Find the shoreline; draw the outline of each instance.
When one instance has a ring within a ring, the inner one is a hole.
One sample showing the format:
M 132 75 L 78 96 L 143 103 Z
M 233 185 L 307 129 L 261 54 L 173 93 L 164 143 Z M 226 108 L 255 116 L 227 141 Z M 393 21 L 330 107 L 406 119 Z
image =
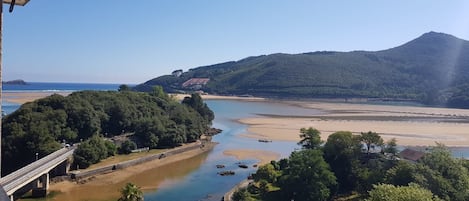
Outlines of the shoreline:
M 399 146 L 434 146 L 436 142 L 440 142 L 449 147 L 469 147 L 469 110 L 461 109 L 421 107 L 417 106 L 372 105 L 365 103 L 343 103 L 311 101 L 292 101 L 274 100 L 252 97 L 241 97 L 202 95 L 203 100 L 225 100 L 256 101 L 275 104 L 292 106 L 302 108 L 318 110 L 318 114 L 299 116 L 292 115 L 258 114 L 254 117 L 238 119 L 237 121 L 247 126 L 247 132 L 237 136 L 276 141 L 292 141 L 296 142 L 300 141 L 299 132 L 300 128 L 314 127 L 321 131 L 321 138 L 324 142 L 331 133 L 344 130 L 357 134 L 361 132 L 374 131 L 381 135 L 385 141 L 395 137 Z M 51 191 L 60 192 L 50 200 L 101 200 L 119 196 L 118 190 L 127 182 L 143 181 L 145 182 L 134 182 L 145 191 L 153 191 L 168 179 L 159 174 L 159 181 L 146 182 L 145 178 L 135 179 L 136 175 L 140 175 L 147 171 L 153 171 L 166 168 L 175 169 L 177 165 L 186 166 L 185 160 L 194 160 L 207 155 L 210 151 L 193 150 L 160 160 L 156 160 L 118 170 L 89 177 L 84 184 L 68 181 L 51 183 Z M 279 153 L 259 150 L 253 149 L 235 149 L 222 151 L 224 156 L 234 157 L 239 160 L 254 159 L 261 165 L 280 158 Z M 6 92 L 2 94 L 5 101 L 12 102 L 19 104 L 36 100 L 57 93 L 51 92 Z M 178 94 L 175 98 L 181 100 L 189 94 Z M 108 190 L 98 190 L 105 185 Z M 65 96 L 69 93 L 59 93 L 58 94 Z M 171 182 L 178 179 L 170 178 Z M 108 188 L 113 185 L 115 189 Z M 90 197 L 80 197 L 85 195 Z
M 361 104 L 311 102 L 290 101 L 284 103 L 286 104 L 304 108 L 317 109 L 322 114 L 314 114 L 306 116 L 259 114 L 255 117 L 238 119 L 239 122 L 248 126 L 247 133 L 241 134 L 242 137 L 282 141 L 300 141 L 299 130 L 303 128 L 313 127 L 321 131 L 321 139 L 326 140 L 329 135 L 338 131 L 350 131 L 355 134 L 371 131 L 376 132 L 382 136 L 385 141 L 396 137 L 398 145 L 407 146 L 434 146 L 436 141 L 451 147 L 469 147 L 469 110 L 446 108 L 436 108 L 412 106 L 375 105 Z
M 202 98 L 206 100 L 226 100 L 255 101 L 288 105 L 308 109 L 315 109 L 323 113 L 304 116 L 288 116 L 265 114 L 256 114 L 260 117 L 239 119 L 239 122 L 248 125 L 248 133 L 242 134 L 243 137 L 258 138 L 285 141 L 298 141 L 299 128 L 315 127 L 322 132 L 322 139 L 325 140 L 330 133 L 344 130 L 356 133 L 371 131 L 379 133 L 386 140 L 395 137 L 400 145 L 409 146 L 433 146 L 437 141 L 449 146 L 469 146 L 469 110 L 462 109 L 413 106 L 382 105 L 362 103 L 332 102 L 325 100 L 324 102 L 316 100 L 308 101 L 276 100 L 254 97 L 223 96 L 203 94 Z M 54 94 L 66 96 L 72 92 L 14 92 L 8 91 L 1 94 L 5 101 L 18 104 L 29 102 Z M 172 94 L 176 99 L 181 100 L 190 94 Z
M 50 191 L 58 192 L 51 200 L 67 200 L 71 201 L 90 200 L 103 200 L 115 199 L 119 197 L 119 190 L 126 182 L 133 182 L 144 191 L 152 191 L 159 188 L 162 182 L 176 175 L 145 174 L 145 172 L 158 172 L 167 168 L 172 169 L 180 163 L 189 160 L 197 160 L 198 158 L 206 156 L 210 151 L 212 151 L 216 143 L 209 143 L 202 149 L 194 149 L 173 155 L 160 159 L 150 161 L 110 172 L 101 173 L 74 181 L 68 180 L 50 184 Z M 108 187 L 110 186 L 116 187 L 114 189 Z M 101 188 L 104 186 L 108 186 L 105 188 Z M 136 179 L 137 177 L 141 179 Z
M 232 100 L 251 101 L 265 101 L 269 99 L 258 97 L 252 97 L 234 96 L 230 96 L 214 95 L 206 94 L 202 94 L 200 95 L 203 100 Z M 178 100 L 183 100 L 185 96 L 186 97 L 190 97 L 192 95 L 190 94 L 168 94 Z
M 63 96 L 67 96 L 73 92 L 45 92 L 41 91 L 35 92 L 24 92 L 20 91 L 16 92 L 9 91 L 7 92 L 2 92 L 2 99 L 7 102 L 18 104 L 20 104 L 20 105 L 25 103 L 34 101 L 41 98 L 44 98 L 51 95 L 56 94 Z
M 50 91 L 7 91 L 8 92 L 2 91 L 2 99 L 7 102 L 18 104 L 23 104 L 29 102 L 55 94 L 66 96 L 70 95 L 73 92 L 69 91 L 56 91 L 58 92 Z M 257 97 L 246 97 L 234 96 L 230 96 L 208 95 L 204 94 L 200 96 L 205 100 L 231 100 L 254 101 L 265 101 L 268 99 Z M 181 100 L 185 97 L 191 94 L 169 94 L 170 96 L 174 96 L 176 100 Z
M 273 160 L 277 160 L 280 159 L 280 154 L 276 152 L 267 151 L 254 149 L 230 149 L 228 150 L 223 151 L 223 155 L 234 157 L 238 160 L 253 159 L 253 158 L 259 161 L 257 165 L 263 165 L 269 163 Z

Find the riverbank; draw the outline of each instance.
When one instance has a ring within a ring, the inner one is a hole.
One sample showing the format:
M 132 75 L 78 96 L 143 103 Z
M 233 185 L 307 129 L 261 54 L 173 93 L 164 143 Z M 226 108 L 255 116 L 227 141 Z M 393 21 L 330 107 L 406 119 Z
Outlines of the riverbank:
M 238 160 L 252 159 L 254 158 L 258 160 L 259 160 L 259 165 L 263 165 L 269 163 L 273 160 L 277 160 L 280 159 L 280 154 L 273 152 L 261 150 L 249 149 L 235 149 L 231 150 L 225 150 L 222 154 L 229 156 L 233 156 Z
M 303 128 L 313 127 L 321 131 L 321 137 L 324 141 L 332 133 L 339 131 L 350 131 L 356 134 L 371 131 L 379 133 L 386 140 L 396 137 L 398 145 L 411 146 L 431 146 L 438 142 L 442 143 L 448 146 L 469 146 L 469 110 L 457 109 L 422 107 L 379 105 L 336 103 L 308 102 L 285 102 L 285 104 L 291 104 L 299 107 L 317 109 L 324 113 L 319 115 L 301 116 L 263 115 L 257 117 L 240 119 L 239 122 L 248 125 L 248 133 L 242 134 L 242 136 L 251 138 L 284 141 L 300 141 L 299 130 Z
M 51 200 L 66 200 L 71 201 L 92 200 L 116 200 L 120 195 L 119 191 L 127 182 L 131 182 L 141 187 L 143 191 L 155 191 L 163 181 L 176 179 L 193 170 L 199 166 L 204 160 L 207 155 L 214 147 L 216 143 L 208 143 L 201 149 L 195 149 L 160 159 L 151 161 L 111 172 L 90 177 L 79 182 L 65 181 L 50 184 L 50 191 L 59 192 Z

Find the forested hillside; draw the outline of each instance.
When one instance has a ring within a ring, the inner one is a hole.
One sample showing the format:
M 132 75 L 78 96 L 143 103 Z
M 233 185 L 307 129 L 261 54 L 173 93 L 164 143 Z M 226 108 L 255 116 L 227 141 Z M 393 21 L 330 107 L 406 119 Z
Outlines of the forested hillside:
M 124 133 L 135 133 L 135 137 L 140 141 L 142 146 L 153 148 L 168 147 L 173 147 L 183 143 L 196 141 L 201 135 L 207 131 L 214 117 L 213 113 L 202 101 L 199 95 L 185 98 L 183 103 L 173 100 L 164 93 L 161 88 L 156 87 L 149 93 L 125 91 L 118 92 L 110 91 L 89 91 L 75 92 L 68 96 L 55 95 L 22 105 L 17 111 L 3 118 L 2 127 L 2 169 L 4 174 L 35 160 L 35 152 L 41 157 L 61 148 L 61 142 L 72 143 L 83 141 L 95 135 L 110 137 Z
M 469 108 L 469 93 L 466 89 L 469 85 L 469 56 L 469 42 L 443 33 L 430 32 L 401 46 L 382 51 L 324 52 L 316 52 L 300 54 L 276 54 L 253 57 L 249 57 L 235 62 L 230 62 L 196 68 L 190 70 L 179 76 L 166 75 L 148 81 L 135 87 L 136 90 L 145 91 L 156 85 L 162 85 L 167 92 L 191 90 L 183 87 L 182 83 L 192 78 L 210 78 L 209 84 L 202 86 L 202 90 L 210 93 L 226 95 L 241 95 L 248 94 L 256 96 L 282 98 L 371 98 L 415 101 L 426 104 L 465 108 Z

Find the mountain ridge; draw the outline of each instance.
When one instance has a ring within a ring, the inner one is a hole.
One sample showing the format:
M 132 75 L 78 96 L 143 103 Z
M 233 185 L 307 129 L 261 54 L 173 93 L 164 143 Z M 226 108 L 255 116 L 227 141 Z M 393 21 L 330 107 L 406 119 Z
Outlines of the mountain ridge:
M 465 92 L 469 84 L 469 58 L 463 56 L 469 54 L 469 41 L 463 40 L 448 34 L 435 32 L 428 32 L 402 45 L 379 51 L 352 51 L 348 52 L 326 51 L 320 51 L 295 54 L 276 53 L 267 55 L 252 56 L 240 60 L 193 68 L 179 76 L 166 75 L 158 77 L 136 86 L 134 90 L 149 91 L 153 85 L 161 85 L 168 92 L 188 91 L 181 87 L 182 83 L 192 78 L 210 78 L 209 82 L 200 89 L 209 93 L 228 95 L 240 95 L 247 94 L 264 97 L 278 98 L 373 98 L 406 100 L 419 102 L 424 104 L 463 108 L 469 108 L 469 92 Z

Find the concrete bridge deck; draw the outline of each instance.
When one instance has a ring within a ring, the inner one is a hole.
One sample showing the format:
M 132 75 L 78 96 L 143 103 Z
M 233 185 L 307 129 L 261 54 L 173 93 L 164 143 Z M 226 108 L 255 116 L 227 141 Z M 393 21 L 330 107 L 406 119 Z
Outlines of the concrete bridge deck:
M 16 171 L 9 174 L 4 177 L 0 178 L 0 184 L 3 188 L 7 195 L 13 199 L 12 196 L 17 190 L 30 183 L 38 179 L 42 176 L 45 176 L 46 180 L 44 183 L 48 186 L 49 174 L 48 176 L 49 171 L 50 171 L 59 165 L 68 160 L 69 157 L 72 156 L 74 151 L 76 147 L 70 147 L 66 148 L 63 148 L 44 157 Z

